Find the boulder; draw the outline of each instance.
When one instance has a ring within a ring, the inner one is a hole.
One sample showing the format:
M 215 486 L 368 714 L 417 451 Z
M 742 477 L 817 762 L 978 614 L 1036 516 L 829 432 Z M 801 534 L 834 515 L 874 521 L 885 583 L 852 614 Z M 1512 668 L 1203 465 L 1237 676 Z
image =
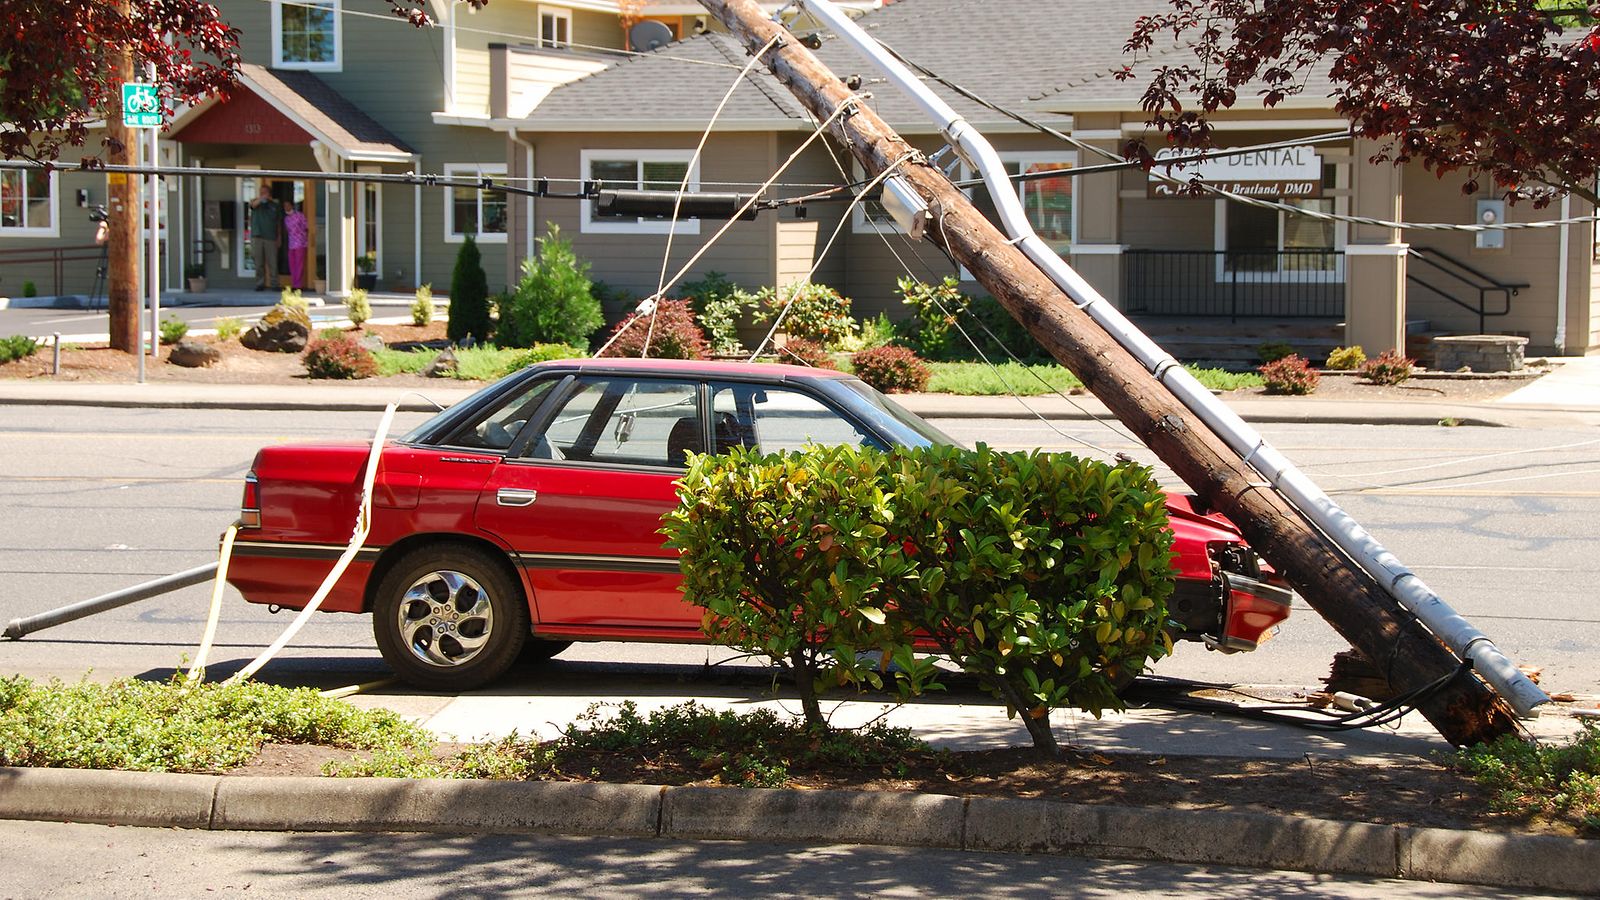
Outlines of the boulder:
M 458 360 L 452 349 L 446 348 L 440 352 L 423 372 L 426 377 L 440 378 L 451 377 L 456 373 L 458 366 Z
M 186 339 L 182 339 L 169 352 L 168 359 L 169 363 L 183 367 L 193 368 L 208 367 L 220 361 L 221 357 L 220 351 L 208 344 Z
M 311 333 L 311 325 L 308 313 L 304 309 L 280 304 L 267 313 L 258 323 L 240 336 L 240 343 L 248 349 L 271 352 L 298 353 L 305 349 Z
M 376 334 L 370 333 L 361 333 L 356 339 L 358 344 L 370 351 L 379 351 L 385 349 L 386 345 L 382 338 Z

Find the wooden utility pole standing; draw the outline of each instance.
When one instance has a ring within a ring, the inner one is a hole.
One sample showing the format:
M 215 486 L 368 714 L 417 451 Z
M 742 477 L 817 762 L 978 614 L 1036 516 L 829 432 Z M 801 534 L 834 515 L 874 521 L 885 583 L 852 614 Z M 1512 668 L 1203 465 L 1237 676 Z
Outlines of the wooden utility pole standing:
M 107 173 L 107 232 L 108 236 L 107 291 L 109 315 L 109 341 L 112 348 L 132 353 L 140 350 L 140 281 L 138 269 L 141 208 L 139 198 L 138 178 L 122 172 Z M 106 136 L 114 143 L 106 161 L 112 165 L 132 165 L 137 152 L 132 129 L 123 124 L 120 87 L 112 92 L 112 101 L 106 115 Z M 128 47 L 110 48 L 117 82 L 134 81 L 133 50 Z M 130 0 L 117 0 L 118 13 L 125 17 L 131 14 Z
M 1446 682 L 1418 707 L 1446 739 L 1461 746 L 1491 739 L 1514 729 L 1512 712 L 1482 682 L 1471 676 L 1450 679 L 1460 666 L 1457 658 L 1366 574 L 1355 567 L 1236 454 L 1015 247 L 937 170 L 916 155 L 898 170 L 931 207 L 927 236 L 968 269 L 1021 324 L 1208 504 L 1231 518 L 1258 552 L 1268 559 L 1330 624 L 1383 670 L 1399 693 Z M 796 39 L 789 37 L 764 57 L 770 69 L 819 121 L 827 120 L 853 93 Z M 830 124 L 831 133 L 871 174 L 876 174 L 915 151 L 869 109 L 859 105 Z M 783 30 L 764 15 L 755 0 L 702 0 L 752 53 Z

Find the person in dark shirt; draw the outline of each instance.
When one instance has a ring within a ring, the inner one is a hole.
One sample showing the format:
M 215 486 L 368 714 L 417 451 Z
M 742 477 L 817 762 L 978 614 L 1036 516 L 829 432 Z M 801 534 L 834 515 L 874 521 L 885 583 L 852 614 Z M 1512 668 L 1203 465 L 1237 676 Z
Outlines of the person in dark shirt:
M 260 187 L 258 197 L 250 203 L 250 218 L 251 246 L 258 282 L 255 289 L 259 291 L 276 288 L 278 280 L 277 265 L 282 212 L 278 204 L 271 195 L 269 186 L 263 183 Z

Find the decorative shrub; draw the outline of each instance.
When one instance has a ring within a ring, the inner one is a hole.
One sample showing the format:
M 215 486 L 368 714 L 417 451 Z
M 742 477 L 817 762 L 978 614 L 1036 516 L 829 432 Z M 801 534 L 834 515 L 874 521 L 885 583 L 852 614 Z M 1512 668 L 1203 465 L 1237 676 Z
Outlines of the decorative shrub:
M 1377 357 L 1367 360 L 1360 368 L 1361 374 L 1364 378 L 1374 384 L 1390 386 L 1399 384 L 1409 379 L 1413 375 L 1414 361 L 1392 350 L 1386 350 Z
M 800 338 L 790 338 L 777 354 L 779 362 L 796 364 L 818 368 L 837 369 L 837 364 L 832 356 L 825 348 L 814 342 Z
M 312 342 L 305 352 L 303 363 L 310 377 L 317 379 L 359 379 L 375 376 L 378 370 L 377 364 L 371 352 L 348 336 L 342 334 L 335 337 L 320 337 Z
M 347 317 L 353 325 L 358 328 L 371 318 L 371 308 L 366 289 L 356 288 L 351 290 L 345 305 Z
M 1263 363 L 1272 363 L 1296 354 L 1293 346 L 1285 342 L 1266 342 L 1258 345 L 1256 349 L 1258 357 Z
M 243 329 L 243 324 L 241 319 L 237 317 L 224 317 L 217 320 L 215 324 L 218 340 L 225 341 L 236 339 Z
M 708 272 L 698 281 L 681 283 L 678 291 L 690 301 L 700 323 L 707 335 L 713 353 L 719 355 L 737 355 L 745 351 L 736 331 L 741 319 L 758 308 L 758 297 L 744 291 L 724 274 L 713 270 Z
M 310 304 L 303 296 L 302 291 L 287 287 L 281 290 L 279 305 L 291 310 L 297 310 L 309 317 Z
M 159 326 L 160 340 L 162 344 L 175 344 L 182 339 L 188 332 L 188 324 L 181 319 L 174 315 L 170 315 L 161 321 Z
M 1285 395 L 1307 395 L 1314 392 L 1320 380 L 1320 373 L 1310 367 L 1308 361 L 1298 355 L 1290 354 L 1289 356 L 1270 362 L 1257 369 L 1263 379 L 1267 393 Z
M 998 363 L 1013 355 L 1022 360 L 1051 360 L 1049 356 L 1031 335 L 992 297 L 969 297 L 958 290 L 956 277 L 948 276 L 936 285 L 905 277 L 898 279 L 897 286 L 905 304 L 912 307 L 915 315 L 895 326 L 898 342 L 912 349 L 925 359 L 940 361 L 972 361 L 985 357 Z
M 14 335 L 6 338 L 0 338 L 0 364 L 22 359 L 32 355 L 38 350 L 38 343 L 32 338 L 21 335 Z
M 846 349 L 852 352 L 888 345 L 894 341 L 897 333 L 896 326 L 885 313 L 880 313 L 877 317 L 860 321 L 860 330 L 856 336 L 847 342 Z
M 459 250 L 452 275 L 449 303 L 449 319 L 446 336 L 453 342 L 459 342 L 470 336 L 479 344 L 488 340 L 491 326 L 487 277 L 481 265 L 481 254 L 472 236 L 468 234 Z
M 782 314 L 781 330 L 792 336 L 808 339 L 830 348 L 840 346 L 855 333 L 857 326 L 850 314 L 851 301 L 826 285 L 810 282 L 797 282 L 776 290 L 768 287 L 756 295 L 761 308 L 756 321 L 773 323 Z
M 931 373 L 927 365 L 909 349 L 896 346 L 884 346 L 861 351 L 852 355 L 851 361 L 854 372 L 862 381 L 885 393 L 922 391 L 926 386 Z
M 410 309 L 413 325 L 420 327 L 427 326 L 432 322 L 434 314 L 433 299 L 431 284 L 425 284 L 417 288 L 414 300 Z
M 523 260 L 521 278 L 511 293 L 498 303 L 499 319 L 496 335 L 497 343 L 503 347 L 530 347 L 539 343 L 559 343 L 587 346 L 592 335 L 604 325 L 601 304 L 591 293 L 592 281 L 588 278 L 589 264 L 578 259 L 570 241 L 561 237 L 559 227 L 551 223 L 548 227 L 548 235 L 538 241 L 539 249 L 535 257 Z
M 1366 356 L 1361 346 L 1357 345 L 1349 347 L 1336 347 L 1329 355 L 1326 361 L 1325 367 L 1330 370 L 1343 371 L 1351 371 L 1360 368 L 1366 361 Z
M 587 352 L 581 348 L 563 344 L 538 344 L 514 356 L 496 377 L 503 377 L 538 363 L 552 360 L 582 358 L 587 356 Z
M 32 298 L 38 296 L 38 292 L 36 284 L 31 280 L 24 280 L 22 287 L 22 296 L 25 298 Z
M 696 324 L 690 304 L 685 300 L 662 299 L 657 302 L 652 330 L 649 315 L 629 314 L 612 330 L 611 335 L 622 334 L 600 355 L 607 357 L 646 357 L 666 359 L 704 359 L 709 352 L 710 346 L 702 329 Z
M 939 673 L 912 646 L 922 636 L 1022 716 L 1037 747 L 1054 749 L 1049 710 L 1070 705 L 1096 713 L 1121 706 L 1113 682 L 1172 650 L 1163 626 L 1174 581 L 1164 496 L 1147 468 L 1129 463 L 1112 465 L 1062 454 L 1000 453 L 943 446 L 888 451 L 833 446 L 768 457 L 739 448 L 724 456 L 695 456 L 679 486 L 680 506 L 662 519 L 668 545 L 679 549 L 686 597 L 707 610 L 702 625 L 711 640 L 767 655 L 794 673 L 808 721 L 821 725 L 817 693 L 829 685 L 893 683 L 904 695 L 934 688 Z M 882 652 L 878 666 L 862 663 L 862 651 Z

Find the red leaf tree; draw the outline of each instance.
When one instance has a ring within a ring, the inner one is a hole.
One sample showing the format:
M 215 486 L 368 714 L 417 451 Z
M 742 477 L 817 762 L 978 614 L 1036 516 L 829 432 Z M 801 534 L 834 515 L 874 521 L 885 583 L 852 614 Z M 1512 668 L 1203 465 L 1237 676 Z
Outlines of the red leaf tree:
M 1530 196 L 1539 207 L 1565 191 L 1600 203 L 1592 187 L 1600 160 L 1600 30 L 1582 7 L 1558 16 L 1548 0 L 1169 0 L 1170 10 L 1140 18 L 1125 48 L 1139 58 L 1118 77 L 1148 78 L 1142 105 L 1172 147 L 1201 148 L 1212 145 L 1208 116 L 1254 94 L 1268 108 L 1304 91 L 1308 80 L 1327 76 L 1336 110 L 1350 120 L 1355 134 L 1384 142 L 1374 162 L 1417 162 L 1440 175 L 1460 171 L 1470 194 L 1486 179 L 1512 200 Z M 1124 154 L 1149 166 L 1154 156 L 1145 141 L 1130 141 Z

